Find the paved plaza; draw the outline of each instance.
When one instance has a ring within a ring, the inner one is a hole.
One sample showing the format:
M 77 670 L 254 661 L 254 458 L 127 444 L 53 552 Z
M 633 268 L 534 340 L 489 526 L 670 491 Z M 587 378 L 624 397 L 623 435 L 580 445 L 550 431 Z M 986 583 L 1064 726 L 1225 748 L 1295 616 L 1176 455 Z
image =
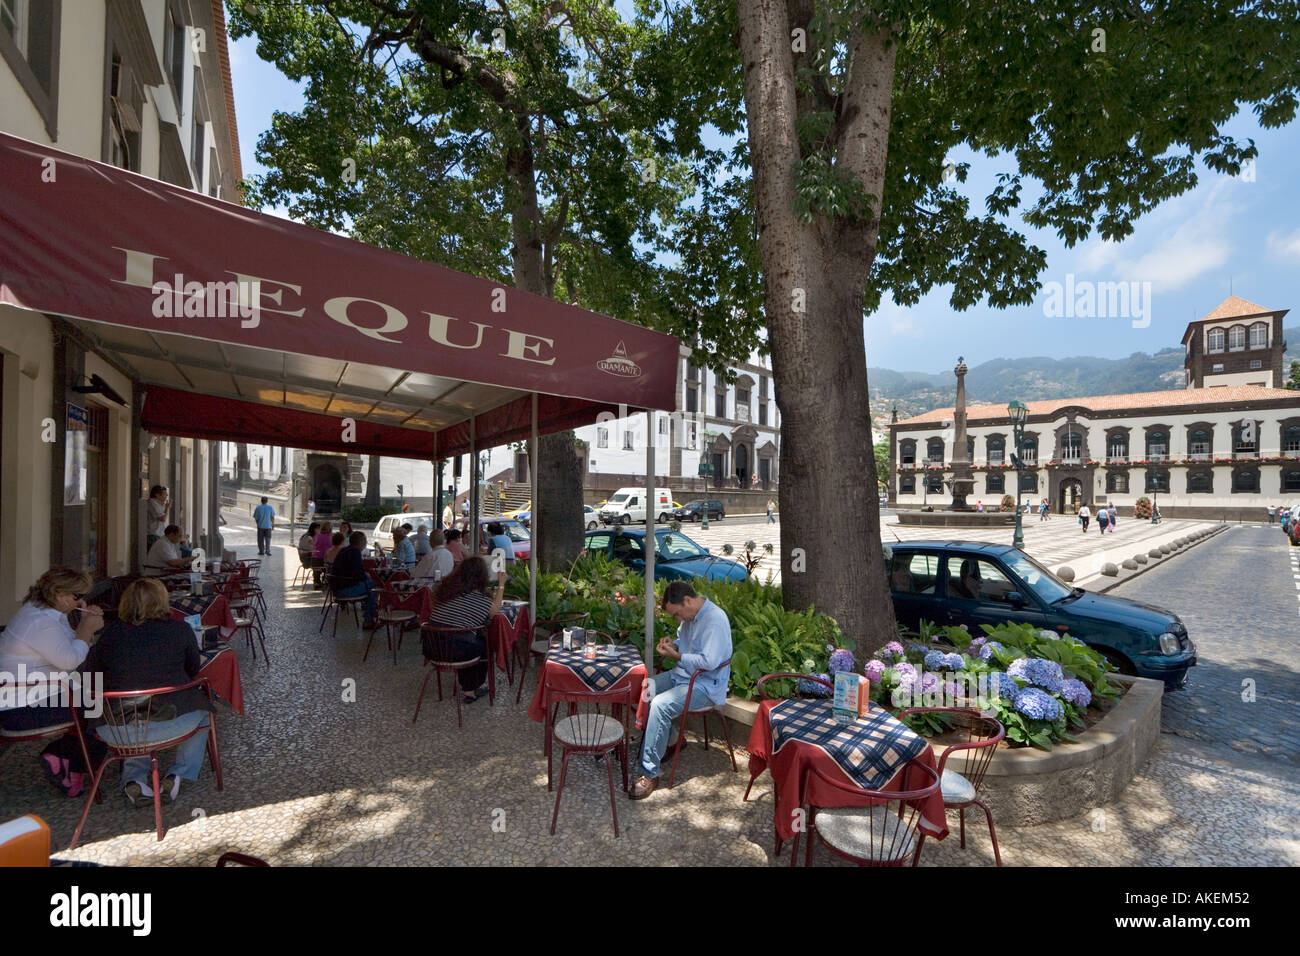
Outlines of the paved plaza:
M 57 796 L 37 767 L 38 744 L 17 748 L 0 760 L 0 820 L 33 811 L 50 822 L 57 857 L 120 864 L 210 864 L 228 849 L 254 854 L 278 865 L 628 864 L 787 865 L 789 852 L 773 858 L 771 778 L 760 778 L 748 803 L 741 801 L 747 776 L 743 751 L 738 774 L 715 745 L 707 752 L 694 743 L 683 751 L 676 788 L 635 803 L 618 793 L 620 838 L 613 838 L 603 766 L 575 761 L 554 838 L 547 832 L 555 795 L 547 793 L 541 729 L 511 694 L 469 705 L 457 730 L 454 701 L 427 698 L 418 725 L 410 722 L 423 673 L 417 636 L 408 633 L 396 665 L 382 652 L 361 663 L 365 634 L 344 619 L 336 638 L 318 633 L 320 593 L 285 589 L 298 559 L 282 539 L 261 573 L 270 606 L 270 670 L 240 647 L 247 716 L 234 716 L 221 704 L 218 719 L 226 786 L 219 792 L 209 769 L 163 812 L 169 831 L 161 844 L 154 839 L 152 811 L 130 809 L 117 791 L 117 770 L 108 771 L 109 799 L 92 809 L 81 847 L 65 851 L 82 802 Z M 1178 606 L 1203 655 L 1186 691 L 1166 699 L 1164 730 L 1156 750 L 1118 801 L 1077 818 L 1043 826 L 998 829 L 1005 865 L 1300 865 L 1300 771 L 1295 762 L 1296 653 L 1284 644 L 1298 613 L 1287 546 L 1275 529 L 1231 530 L 1121 587 L 1126 595 Z M 992 865 L 988 835 L 975 817 L 966 850 L 958 848 L 955 813 L 950 813 L 951 838 L 927 843 L 921 865 Z M 228 538 L 244 556 L 254 553 L 252 534 L 231 514 Z M 1242 676 L 1256 679 L 1256 703 L 1239 702 Z M 1223 601 L 1245 583 L 1253 596 Z

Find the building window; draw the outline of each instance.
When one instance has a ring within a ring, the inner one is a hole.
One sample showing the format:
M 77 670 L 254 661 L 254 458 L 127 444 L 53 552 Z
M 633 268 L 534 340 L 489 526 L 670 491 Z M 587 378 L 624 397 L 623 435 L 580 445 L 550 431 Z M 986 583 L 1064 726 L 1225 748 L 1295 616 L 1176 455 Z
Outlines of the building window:
M 973 462 L 975 454 L 975 441 L 974 437 L 968 437 L 967 442 L 966 461 Z
M 1212 432 L 1207 429 L 1194 429 L 1189 436 L 1189 456 L 1194 460 L 1209 460 L 1212 455 Z
M 1266 323 L 1260 322 L 1251 326 L 1249 332 L 1249 347 L 1252 349 L 1262 349 L 1268 347 L 1268 327 Z
M 1187 493 L 1213 493 L 1213 477 L 1210 469 L 1193 469 L 1188 471 L 1187 480 Z
M 1156 492 L 1169 494 L 1170 486 L 1170 473 L 1166 471 L 1147 470 L 1146 477 L 1145 492 L 1150 493 Z
M 1108 472 L 1106 482 L 1106 489 L 1108 494 L 1124 494 L 1128 493 L 1129 487 L 1129 476 L 1127 472 Z
M 899 477 L 899 494 L 915 494 L 915 477 L 911 475 Z
M 608 448 L 609 438 L 609 432 L 607 428 L 597 428 L 597 448 Z
M 204 146 L 205 140 L 205 124 L 199 120 L 196 114 L 192 123 L 191 162 L 191 166 L 195 176 L 195 189 L 201 192 L 203 188 L 203 183 L 205 152 Z
M 698 426 L 696 422 L 689 422 L 687 426 L 687 445 L 688 449 L 695 450 L 698 444 Z
M 0 53 L 39 112 L 51 137 L 57 138 L 57 104 L 58 58 L 61 0 L 0 0 Z
M 942 464 L 944 457 L 944 444 L 942 439 L 938 438 L 931 438 L 927 444 L 927 459 L 930 464 Z
M 699 380 L 699 368 L 688 361 L 686 368 L 686 379 L 693 382 Z
M 1061 460 L 1068 463 L 1077 463 L 1081 461 L 1082 455 L 1082 435 L 1078 432 L 1069 431 L 1060 436 L 1061 449 L 1060 454 Z
M 715 394 L 715 417 L 722 419 L 726 419 L 725 410 L 725 392 L 719 392 Z
M 769 397 L 768 386 L 768 376 L 760 376 L 760 398 L 765 400 Z
M 697 389 L 693 387 L 687 387 L 685 395 L 685 410 L 690 413 L 697 413 L 698 409 L 698 400 Z
M 933 494 L 942 493 L 944 489 L 942 473 L 928 474 L 925 480 L 928 493 Z
M 1228 351 L 1239 351 L 1244 350 L 1246 346 L 1247 336 L 1246 330 L 1244 326 L 1233 326 L 1228 333 Z
M 623 432 L 623 450 L 629 451 L 634 450 L 634 435 L 630 429 L 625 429 Z
M 1005 463 L 1005 439 L 999 437 L 995 438 L 989 438 L 987 442 L 988 465 L 1001 465 Z
M 1293 456 L 1300 456 L 1300 426 L 1293 425 L 1288 427 L 1284 430 L 1283 437 L 1283 450 L 1285 454 Z
M 1128 457 L 1128 438 L 1127 434 L 1120 433 L 1110 436 L 1108 444 L 1108 460 L 1113 461 L 1127 461 Z
M 1037 463 L 1038 440 L 1036 436 L 1025 436 L 1021 448 L 1021 456 L 1022 464 L 1026 466 L 1035 466 Z
M 1021 472 L 1019 485 L 1021 493 L 1037 493 L 1039 485 L 1038 476 L 1036 472 Z
M 173 90 L 178 106 L 183 102 L 184 56 L 187 31 L 185 25 L 174 13 L 170 5 L 166 8 L 165 19 L 164 50 L 164 68 L 172 80 Z
M 1003 473 L 998 472 L 996 473 L 989 473 L 986 478 L 986 494 L 1001 494 L 1005 493 L 1005 477 Z
M 767 426 L 768 422 L 768 405 L 766 400 L 760 400 L 758 408 L 759 425 Z
M 1222 373 L 1224 370 L 1224 365 L 1221 363 L 1217 363 L 1212 366 L 1212 373 Z
M 1286 471 L 1283 476 L 1283 490 L 1286 492 L 1300 492 L 1300 471 Z
M 660 416 L 658 422 L 658 435 L 669 435 L 669 418 L 666 416 Z
M 1259 493 L 1260 485 L 1259 468 L 1243 468 L 1234 470 L 1232 493 Z
M 916 444 L 914 440 L 905 440 L 899 444 L 900 465 L 915 466 Z M 1296 431 L 1300 434 L 1300 428 Z
M 1258 440 L 1257 427 L 1254 422 L 1244 422 L 1234 427 L 1234 436 L 1233 449 L 1235 457 L 1258 457 Z
M 1151 431 L 1147 433 L 1146 440 L 1147 445 L 1146 452 L 1146 459 L 1156 461 L 1167 460 L 1169 452 L 1169 436 L 1167 432 L 1161 431 Z
M 1250 370 L 1258 370 L 1262 368 L 1262 360 L 1250 360 Z
M 1224 351 L 1225 347 L 1225 334 L 1224 330 L 1219 328 L 1209 330 L 1208 337 L 1208 351 L 1211 353 L 1220 353 Z

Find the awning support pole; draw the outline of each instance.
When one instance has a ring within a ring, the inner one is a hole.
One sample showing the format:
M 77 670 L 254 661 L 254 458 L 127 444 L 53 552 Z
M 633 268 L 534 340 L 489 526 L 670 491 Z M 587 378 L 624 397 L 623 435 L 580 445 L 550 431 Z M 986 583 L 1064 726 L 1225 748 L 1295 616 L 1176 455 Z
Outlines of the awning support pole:
M 529 469 L 531 500 L 531 509 L 530 524 L 535 528 L 539 523 L 537 518 L 539 511 L 537 466 L 538 458 L 538 394 L 534 391 L 531 395 L 531 432 L 529 446 Z M 537 540 L 534 530 L 530 544 L 529 571 L 529 622 L 536 622 L 538 557 Z
M 481 478 L 479 471 L 479 462 L 476 443 L 475 420 L 472 414 L 469 420 L 470 430 L 471 492 L 470 526 L 468 530 L 470 534 L 470 555 L 475 556 L 479 555 L 479 496 L 478 491 Z
M 646 534 L 644 542 L 645 562 L 645 588 L 644 649 L 647 674 L 654 675 L 655 590 L 654 585 L 655 561 L 657 546 L 655 531 L 655 506 L 657 502 L 655 492 L 655 480 L 654 411 L 647 408 L 646 453 L 646 485 L 645 496 Z

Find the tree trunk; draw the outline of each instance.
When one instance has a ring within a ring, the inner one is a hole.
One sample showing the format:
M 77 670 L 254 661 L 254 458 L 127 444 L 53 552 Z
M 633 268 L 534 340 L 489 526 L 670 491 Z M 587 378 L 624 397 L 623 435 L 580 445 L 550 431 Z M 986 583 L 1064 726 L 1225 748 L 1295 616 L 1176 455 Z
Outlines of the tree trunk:
M 380 456 L 370 455 L 368 459 L 368 464 L 365 495 L 362 503 L 367 506 L 377 506 L 381 505 L 380 480 Z
M 248 447 L 246 443 L 237 443 L 236 479 L 237 487 L 243 489 L 250 478 L 250 462 L 248 452 Z
M 808 54 L 791 51 L 791 29 L 807 25 L 813 5 L 800 3 L 797 19 L 784 0 L 740 0 L 740 41 L 774 383 L 782 420 L 780 467 L 781 556 L 783 603 L 789 610 L 812 607 L 835 618 L 860 653 L 869 654 L 897 635 L 881 549 L 863 329 L 864 286 L 874 257 L 879 224 L 820 214 L 806 224 L 795 213 L 795 169 L 801 157 L 798 118 L 817 105 L 798 96 L 795 81 L 796 59 L 803 65 Z M 836 168 L 858 178 L 868 196 L 881 197 L 887 153 L 894 52 L 883 35 L 860 31 L 854 44 L 836 136 Z

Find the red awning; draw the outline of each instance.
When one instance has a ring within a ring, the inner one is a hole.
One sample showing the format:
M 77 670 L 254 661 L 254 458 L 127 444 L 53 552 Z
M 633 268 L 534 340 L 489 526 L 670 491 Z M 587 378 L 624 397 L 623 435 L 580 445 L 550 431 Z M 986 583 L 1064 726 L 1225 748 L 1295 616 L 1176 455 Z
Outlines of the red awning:
M 677 338 L 267 215 L 15 137 L 0 133 L 0 302 L 69 318 L 96 349 L 149 389 L 144 426 L 162 433 L 419 457 L 446 457 L 468 451 L 471 417 L 478 448 L 516 440 L 529 435 L 531 391 L 547 397 L 538 402 L 542 433 L 589 423 L 602 411 L 676 408 Z M 358 442 L 340 443 L 344 418 L 356 421 Z

